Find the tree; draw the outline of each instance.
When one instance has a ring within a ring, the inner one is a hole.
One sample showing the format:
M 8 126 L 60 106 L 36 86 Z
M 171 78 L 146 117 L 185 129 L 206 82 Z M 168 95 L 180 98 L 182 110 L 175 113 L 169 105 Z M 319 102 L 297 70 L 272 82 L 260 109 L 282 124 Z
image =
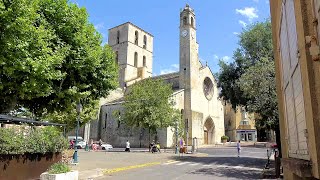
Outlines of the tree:
M 239 78 L 238 83 L 239 87 L 244 93 L 244 95 L 248 100 L 246 108 L 251 112 L 255 112 L 259 114 L 261 120 L 257 123 L 258 125 L 268 129 L 274 129 L 274 130 L 278 129 L 278 111 L 276 91 L 275 72 L 275 66 L 274 61 L 271 61 L 267 58 L 263 58 L 254 65 L 248 68 L 243 75 Z
M 76 5 L 65 0 L 1 0 L 0 5 L 0 114 L 6 112 L 23 107 L 39 117 L 50 117 L 50 114 L 61 114 L 68 115 L 74 111 L 77 102 L 81 101 L 85 108 L 94 108 L 95 101 L 102 97 L 106 96 L 110 90 L 114 89 L 117 85 L 117 66 L 114 61 L 115 56 L 111 48 L 107 45 L 101 46 L 102 42 L 102 37 L 88 20 L 88 14 L 84 8 L 80 8 Z
M 273 53 L 271 24 L 269 19 L 264 22 L 259 22 L 251 25 L 246 28 L 239 36 L 239 47 L 234 52 L 233 57 L 234 61 L 228 64 L 221 60 L 219 61 L 220 71 L 218 74 L 218 85 L 221 89 L 220 96 L 226 101 L 230 102 L 235 110 L 237 105 L 242 105 L 246 106 L 249 100 L 248 98 L 241 89 L 238 82 L 239 78 L 244 74 L 247 68 L 252 66 L 263 58 L 267 58 L 269 61 L 273 61 Z
M 220 71 L 218 75 L 218 86 L 222 88 L 220 96 L 225 100 L 231 103 L 234 109 L 237 106 L 243 106 L 250 112 L 258 113 L 259 117 L 256 121 L 257 128 L 261 127 L 275 130 L 277 135 L 277 142 L 280 147 L 277 100 L 276 94 L 275 79 L 275 71 L 272 44 L 271 24 L 269 20 L 264 21 L 266 22 L 259 22 L 251 25 L 242 32 L 239 37 L 239 45 L 241 46 L 234 51 L 234 62 L 227 64 L 220 60 Z
M 124 111 L 124 115 L 123 120 L 128 126 L 133 127 L 139 127 L 149 129 L 149 132 L 156 133 L 157 128 L 165 128 L 173 125 L 178 119 L 181 115 L 177 116 L 177 111 L 173 107 L 172 101 L 170 99 L 173 93 L 171 85 L 166 83 L 159 79 L 153 79 L 149 78 L 136 83 L 130 87 L 129 86 L 128 92 L 125 96 Z

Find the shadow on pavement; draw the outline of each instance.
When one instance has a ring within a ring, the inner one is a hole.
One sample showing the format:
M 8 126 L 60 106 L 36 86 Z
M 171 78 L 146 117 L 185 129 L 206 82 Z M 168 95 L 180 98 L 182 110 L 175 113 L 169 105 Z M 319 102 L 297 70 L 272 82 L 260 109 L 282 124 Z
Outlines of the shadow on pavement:
M 184 161 L 204 164 L 213 164 L 212 166 L 202 168 L 189 172 L 190 174 L 209 175 L 227 178 L 246 179 L 257 179 L 261 178 L 263 168 L 267 160 L 262 158 L 240 157 L 187 157 L 189 156 L 181 157 L 174 156 L 170 159 L 183 162 Z
M 207 175 L 211 175 L 215 177 L 231 178 L 242 179 L 260 179 L 261 177 L 262 172 L 261 171 L 253 170 L 242 170 L 229 168 L 223 167 L 220 167 L 216 168 L 202 168 L 192 172 L 190 172 L 190 174 Z

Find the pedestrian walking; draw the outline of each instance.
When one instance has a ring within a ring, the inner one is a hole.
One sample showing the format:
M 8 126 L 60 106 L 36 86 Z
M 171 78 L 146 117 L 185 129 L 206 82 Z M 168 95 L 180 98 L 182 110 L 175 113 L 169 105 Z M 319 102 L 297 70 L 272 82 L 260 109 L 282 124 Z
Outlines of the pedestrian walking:
M 126 152 L 130 152 L 130 144 L 129 140 L 127 140 L 126 145 L 126 149 L 125 150 Z
M 241 148 L 240 141 L 240 139 L 237 143 L 237 147 L 238 157 L 240 157 Z

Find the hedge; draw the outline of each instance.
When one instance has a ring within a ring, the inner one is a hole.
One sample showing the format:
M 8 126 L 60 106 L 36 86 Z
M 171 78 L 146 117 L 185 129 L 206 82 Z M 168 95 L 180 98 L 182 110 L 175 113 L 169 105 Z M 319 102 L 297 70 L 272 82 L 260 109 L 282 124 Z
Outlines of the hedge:
M 43 154 L 48 153 L 62 152 L 64 150 L 68 147 L 68 142 L 66 138 L 62 136 L 61 132 L 55 127 L 38 127 L 26 126 L 22 125 L 20 126 L 15 126 L 11 128 L 0 128 L 0 154 L 23 154 L 28 153 L 32 154 L 37 153 Z

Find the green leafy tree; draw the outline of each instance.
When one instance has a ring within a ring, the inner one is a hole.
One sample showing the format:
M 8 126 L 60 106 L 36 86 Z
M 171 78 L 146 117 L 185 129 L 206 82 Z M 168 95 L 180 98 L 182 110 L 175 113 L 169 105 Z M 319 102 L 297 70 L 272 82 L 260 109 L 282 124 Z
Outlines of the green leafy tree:
M 219 61 L 220 71 L 217 76 L 218 80 L 218 85 L 221 89 L 220 96 L 225 100 L 231 103 L 234 110 L 238 105 L 242 105 L 246 106 L 249 100 L 248 98 L 241 89 L 238 81 L 241 76 L 245 73 L 246 69 L 252 66 L 263 58 L 267 58 L 269 61 L 273 61 L 273 54 L 272 37 L 271 24 L 269 19 L 264 22 L 259 22 L 251 25 L 244 29 L 239 36 L 239 47 L 234 52 L 233 56 L 234 62 L 226 63 L 222 60 Z
M 263 58 L 254 65 L 248 68 L 245 72 L 239 79 L 238 84 L 240 88 L 244 93 L 244 95 L 248 100 L 246 108 L 251 112 L 255 112 L 259 114 L 259 118 L 256 125 L 261 127 L 259 128 L 265 128 L 269 129 L 278 130 L 278 111 L 276 91 L 275 72 L 275 68 L 274 61 L 271 61 L 267 58 Z
M 177 118 L 176 111 L 173 107 L 170 98 L 173 92 L 170 84 L 166 84 L 166 83 L 159 79 L 153 79 L 149 78 L 136 83 L 130 87 L 129 86 L 128 92 L 125 96 L 124 111 L 124 115 L 123 119 L 125 123 L 129 126 L 134 127 L 140 127 L 148 129 L 152 133 L 156 133 L 156 128 L 165 128 L 170 126 L 174 126 L 174 123 Z
M 60 119 L 64 116 L 66 117 L 71 114 L 75 115 L 74 110 L 77 102 L 81 101 L 85 109 L 88 108 L 94 109 L 93 103 L 101 97 L 108 95 L 108 92 L 117 86 L 117 66 L 114 61 L 115 56 L 111 48 L 107 45 L 102 46 L 102 37 L 88 20 L 88 15 L 85 8 L 80 8 L 76 5 L 65 0 L 2 0 L 0 4 L 0 113 L 8 112 L 23 107 L 39 117 L 54 115 L 60 114 Z
M 270 20 L 266 20 L 265 22 L 260 22 L 253 24 L 245 29 L 243 31 L 239 36 L 239 47 L 234 52 L 234 62 L 228 64 L 220 60 L 220 71 L 218 75 L 218 86 L 222 88 L 220 96 L 225 100 L 231 103 L 234 109 L 237 106 L 244 106 L 250 112 L 258 113 L 259 117 L 256 122 L 257 128 L 264 128 L 276 130 L 277 137 L 276 135 L 278 145 L 280 146 L 280 137 L 278 121 L 278 112 L 276 92 L 275 81 L 275 72 L 273 52 L 272 41 L 272 33 Z

